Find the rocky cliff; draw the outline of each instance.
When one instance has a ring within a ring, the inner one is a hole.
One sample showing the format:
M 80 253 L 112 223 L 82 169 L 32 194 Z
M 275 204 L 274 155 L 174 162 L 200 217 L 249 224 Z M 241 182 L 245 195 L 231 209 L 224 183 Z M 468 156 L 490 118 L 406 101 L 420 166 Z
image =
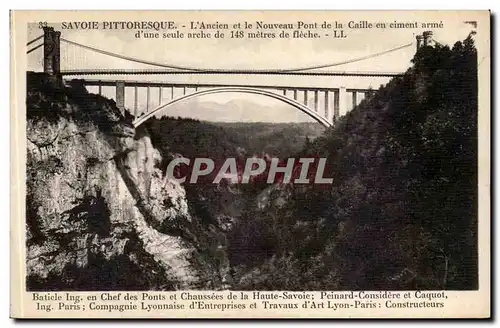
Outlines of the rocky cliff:
M 27 266 L 27 286 L 29 290 L 70 290 L 155 289 L 162 290 L 204 288 L 215 289 L 222 288 L 227 282 L 224 255 L 224 241 L 220 238 L 213 238 L 218 228 L 205 229 L 197 219 L 191 216 L 183 187 L 164 176 L 157 166 L 162 158 L 153 147 L 147 131 L 134 129 L 129 114 L 122 115 L 113 101 L 97 95 L 89 94 L 78 81 L 65 85 L 42 74 L 28 74 L 27 113 L 27 188 L 26 192 Z

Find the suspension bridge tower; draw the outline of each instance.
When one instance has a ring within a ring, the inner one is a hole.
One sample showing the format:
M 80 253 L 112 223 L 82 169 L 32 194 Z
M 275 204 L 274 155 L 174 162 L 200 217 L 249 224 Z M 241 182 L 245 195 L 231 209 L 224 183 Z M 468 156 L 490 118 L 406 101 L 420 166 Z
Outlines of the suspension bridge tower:
M 43 65 L 44 73 L 53 76 L 60 76 L 60 38 L 61 32 L 55 31 L 53 27 L 43 27 L 44 32 L 43 61 Z

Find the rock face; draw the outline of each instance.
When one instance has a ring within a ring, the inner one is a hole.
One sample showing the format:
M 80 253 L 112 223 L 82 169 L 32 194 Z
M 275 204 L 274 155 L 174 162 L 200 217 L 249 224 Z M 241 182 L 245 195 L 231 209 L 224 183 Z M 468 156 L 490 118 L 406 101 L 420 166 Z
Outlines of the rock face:
M 176 182 L 164 177 L 157 166 L 161 159 L 145 130 L 135 131 L 128 120 L 122 116 L 112 101 L 88 93 L 77 85 L 69 87 L 47 83 L 37 83 L 36 76 L 30 76 L 28 85 L 26 226 L 27 232 L 27 290 L 58 290 L 155 289 L 161 290 L 203 288 L 219 289 L 223 282 L 212 277 L 218 277 L 218 267 L 203 256 L 203 236 L 197 220 L 191 217 L 184 189 Z

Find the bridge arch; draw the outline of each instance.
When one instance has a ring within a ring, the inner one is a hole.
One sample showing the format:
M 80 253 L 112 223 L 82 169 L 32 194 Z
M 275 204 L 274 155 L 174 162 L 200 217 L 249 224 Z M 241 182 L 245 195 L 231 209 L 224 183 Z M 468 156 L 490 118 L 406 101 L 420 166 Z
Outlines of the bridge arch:
M 174 99 L 167 103 L 160 105 L 145 115 L 136 118 L 133 124 L 136 128 L 145 122 L 159 112 L 177 103 L 193 98 L 205 95 L 224 93 L 239 93 L 254 94 L 266 96 L 279 100 L 292 106 L 306 114 L 327 128 L 333 125 L 329 120 L 318 113 L 305 105 L 285 96 L 267 90 L 245 87 L 220 87 L 211 89 L 199 91 Z

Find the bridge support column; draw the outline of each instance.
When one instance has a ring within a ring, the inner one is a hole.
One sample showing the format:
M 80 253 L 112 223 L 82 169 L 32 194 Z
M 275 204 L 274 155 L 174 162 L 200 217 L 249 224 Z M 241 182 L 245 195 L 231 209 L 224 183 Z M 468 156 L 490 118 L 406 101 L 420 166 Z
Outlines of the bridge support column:
M 123 115 L 125 112 L 125 82 L 123 81 L 117 81 L 116 84 L 116 104 L 117 108 L 122 112 Z
M 146 112 L 149 112 L 150 104 L 150 86 L 147 86 L 147 90 L 146 105 Z
M 315 90 L 314 93 L 314 109 L 317 113 L 318 111 L 319 98 L 319 94 L 318 90 Z
M 159 91 L 158 95 L 159 93 L 158 100 L 158 105 L 159 107 L 162 103 L 162 91 L 163 89 L 160 85 L 159 90 Z
M 332 122 L 331 110 L 330 101 L 330 91 L 328 90 L 325 91 L 324 106 L 324 114 L 326 118 L 329 122 Z
M 333 120 L 334 122 L 339 119 L 340 115 L 346 113 L 346 98 L 347 92 L 346 87 L 341 86 L 338 90 L 334 95 L 334 111 Z
M 298 99 L 298 91 L 297 90 L 293 90 L 293 98 L 296 102 Z
M 351 110 L 355 108 L 357 105 L 357 92 L 358 91 L 354 90 L 352 92 L 352 106 Z
M 307 106 L 308 106 L 308 91 L 306 90 L 304 90 L 304 105 Z
M 137 117 L 138 105 L 138 88 L 136 85 L 134 88 L 134 116 Z
M 339 115 L 345 114 L 347 111 L 347 92 L 346 87 L 343 86 L 339 88 L 339 110 L 338 114 L 337 119 L 341 116 Z
M 101 95 L 102 95 L 102 85 L 99 80 L 98 85 L 98 94 Z

